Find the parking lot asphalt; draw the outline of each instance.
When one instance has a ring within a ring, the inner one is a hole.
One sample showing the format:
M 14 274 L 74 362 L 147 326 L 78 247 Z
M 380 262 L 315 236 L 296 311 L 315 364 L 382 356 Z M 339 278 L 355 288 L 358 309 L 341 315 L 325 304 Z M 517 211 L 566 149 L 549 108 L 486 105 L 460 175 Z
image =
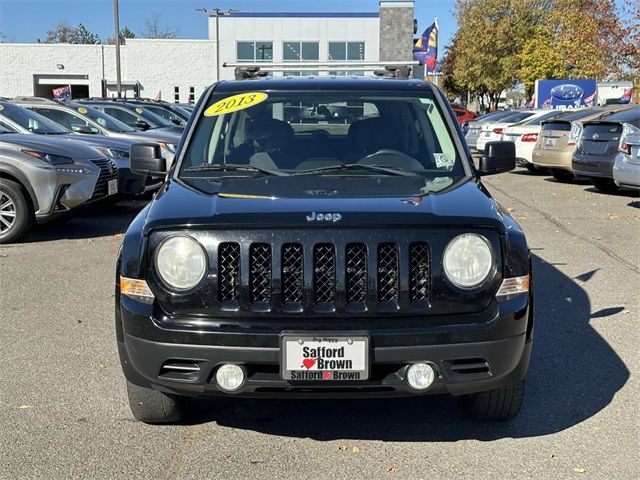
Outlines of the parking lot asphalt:
M 561 184 L 549 178 L 520 171 L 486 178 L 491 193 L 516 217 L 526 231 L 534 259 L 536 338 L 527 383 L 527 394 L 521 415 L 508 423 L 477 423 L 460 416 L 458 401 L 448 396 L 379 400 L 284 400 L 202 399 L 193 403 L 190 420 L 180 425 L 152 426 L 133 421 L 129 410 L 115 342 L 113 311 L 114 265 L 123 230 L 144 203 L 130 202 L 81 212 L 64 225 L 41 227 L 21 244 L 0 246 L 0 355 L 2 368 L 0 395 L 0 478 L 323 478 L 422 478 L 426 479 L 525 478 L 638 478 L 639 373 L 640 199 L 630 192 L 613 195 L 601 194 L 587 184 Z

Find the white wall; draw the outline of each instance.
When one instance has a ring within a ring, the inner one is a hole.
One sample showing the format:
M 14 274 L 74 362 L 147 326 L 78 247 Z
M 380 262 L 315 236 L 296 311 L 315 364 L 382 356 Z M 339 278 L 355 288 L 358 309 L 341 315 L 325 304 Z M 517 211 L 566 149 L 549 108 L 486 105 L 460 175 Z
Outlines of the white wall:
M 124 85 L 141 82 L 141 96 L 154 98 L 160 91 L 164 100 L 174 101 L 174 87 L 179 86 L 181 102 L 187 101 L 190 87 L 195 87 L 195 99 L 201 95 L 205 87 L 216 81 L 215 17 L 209 17 L 209 40 L 173 39 L 169 40 L 151 39 L 129 39 L 121 48 L 122 81 Z M 104 77 L 110 84 L 115 84 L 115 45 L 26 44 L 0 43 L 0 96 L 34 95 L 34 76 L 58 76 L 54 83 L 60 85 L 71 83 L 88 85 L 90 96 L 101 96 L 101 81 Z M 365 61 L 379 61 L 379 20 L 378 16 L 334 17 L 270 17 L 232 16 L 220 18 L 220 50 L 221 62 L 236 62 L 236 41 L 273 41 L 274 62 L 282 62 L 283 41 L 313 41 L 319 43 L 319 61 L 328 61 L 328 41 L 365 42 Z M 221 79 L 233 79 L 233 68 L 221 68 Z M 85 80 L 74 76 L 86 76 Z M 56 65 L 64 65 L 62 70 Z
M 314 41 L 319 42 L 319 61 L 324 62 L 328 61 L 328 42 L 341 41 L 365 42 L 365 61 L 378 61 L 379 53 L 379 17 L 249 17 L 221 16 L 219 20 L 220 32 L 220 56 L 222 62 L 236 62 L 236 41 L 273 41 L 273 62 L 282 62 L 283 50 L 283 42 L 292 41 Z M 216 17 L 209 17 L 209 39 L 215 42 L 216 36 Z M 233 79 L 233 68 L 221 68 L 221 79 Z
M 195 99 L 199 97 L 207 86 L 215 81 L 215 43 L 208 40 L 179 40 L 129 39 L 126 45 L 121 46 L 121 75 L 123 83 L 141 82 L 141 96 L 154 97 L 161 91 L 163 100 L 174 101 L 174 87 L 178 86 L 180 90 L 180 101 L 187 101 L 190 87 L 195 87 Z M 31 44 L 7 44 L 0 44 L 0 96 L 34 95 L 34 74 L 49 77 L 59 76 L 61 85 L 65 83 L 64 77 L 87 76 L 87 80 L 72 78 L 69 83 L 89 85 L 89 96 L 101 96 L 101 79 L 106 78 L 109 83 L 116 83 L 115 46 L 107 45 Z M 64 65 L 63 69 L 58 69 L 57 64 Z

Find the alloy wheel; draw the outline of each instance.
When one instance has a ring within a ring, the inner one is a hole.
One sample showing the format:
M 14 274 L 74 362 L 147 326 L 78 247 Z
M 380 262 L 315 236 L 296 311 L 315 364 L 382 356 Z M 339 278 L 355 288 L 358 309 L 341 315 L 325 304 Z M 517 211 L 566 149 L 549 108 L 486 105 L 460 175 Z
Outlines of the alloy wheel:
M 0 234 L 3 234 L 10 230 L 14 225 L 16 220 L 16 208 L 14 203 L 12 199 L 8 195 L 1 191 L 0 192 Z

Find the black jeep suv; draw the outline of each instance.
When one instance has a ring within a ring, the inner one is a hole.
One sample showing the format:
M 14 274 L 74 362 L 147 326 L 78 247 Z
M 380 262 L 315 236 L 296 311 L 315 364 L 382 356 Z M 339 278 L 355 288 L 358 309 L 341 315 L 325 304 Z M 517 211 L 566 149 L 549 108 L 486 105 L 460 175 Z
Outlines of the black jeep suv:
M 476 169 L 450 106 L 436 86 L 424 81 L 349 77 L 269 78 L 219 82 L 204 92 L 188 124 L 169 173 L 156 144 L 135 144 L 131 152 L 131 169 L 143 175 L 166 176 L 165 184 L 128 228 L 117 261 L 115 312 L 117 339 L 133 417 L 149 423 L 175 421 L 184 414 L 187 398 L 206 394 L 266 397 L 377 397 L 445 393 L 465 397 L 471 414 L 477 419 L 504 420 L 516 416 L 523 402 L 524 380 L 531 352 L 533 327 L 530 255 L 522 228 L 494 200 L 481 181 L 481 176 L 515 168 L 515 152 L 512 142 L 490 142 Z

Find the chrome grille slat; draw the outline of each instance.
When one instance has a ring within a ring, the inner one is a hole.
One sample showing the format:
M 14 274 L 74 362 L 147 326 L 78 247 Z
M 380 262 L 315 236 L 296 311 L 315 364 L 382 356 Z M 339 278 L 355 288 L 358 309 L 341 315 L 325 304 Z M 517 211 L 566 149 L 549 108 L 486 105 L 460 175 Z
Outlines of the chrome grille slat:
M 270 302 L 272 294 L 272 260 L 271 245 L 264 243 L 251 244 L 249 261 L 250 267 L 250 299 L 252 303 Z
M 336 267 L 335 248 L 333 244 L 318 244 L 314 246 L 313 269 L 313 277 L 314 299 L 315 303 L 327 303 L 335 301 L 336 287 Z
M 304 257 L 302 245 L 289 243 L 282 246 L 281 263 L 282 302 L 286 304 L 289 303 L 300 303 L 303 301 L 304 289 Z
M 111 159 L 95 159 L 90 161 L 101 169 L 90 200 L 95 200 L 106 196 L 108 192 L 108 181 L 119 178 L 117 168 Z
M 238 301 L 240 282 L 240 246 L 236 243 L 223 243 L 219 245 L 218 256 L 218 277 L 219 279 L 218 294 L 219 301 L 224 302 Z
M 393 243 L 382 243 L 378 245 L 377 271 L 378 269 L 378 303 L 389 302 L 397 302 L 399 294 L 399 249 L 397 244 Z
M 423 242 L 411 243 L 409 250 L 409 280 L 410 302 L 421 301 L 425 301 L 430 299 L 431 283 L 431 255 L 429 245 Z
M 368 263 L 367 246 L 363 243 L 351 243 L 346 246 L 345 257 L 345 275 L 346 303 L 362 303 L 366 302 L 367 293 L 368 287 L 367 283 Z

